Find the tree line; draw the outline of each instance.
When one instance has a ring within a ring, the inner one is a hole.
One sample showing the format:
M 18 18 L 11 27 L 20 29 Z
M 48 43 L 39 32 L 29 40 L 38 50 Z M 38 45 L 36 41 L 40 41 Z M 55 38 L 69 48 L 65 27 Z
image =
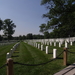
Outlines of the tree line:
M 29 39 L 27 40 L 36 39 L 44 39 L 44 35 L 36 34 L 29 33 L 26 35 L 20 35 L 16 37 L 13 37 L 14 40 L 26 40 Z
M 43 14 L 43 18 L 47 18 L 48 19 L 47 23 L 44 23 L 39 26 L 40 28 L 40 32 L 41 32 L 45 35 L 46 35 L 51 38 L 55 38 L 66 37 L 71 36 L 71 37 L 75 36 L 75 0 L 41 0 L 41 5 L 45 5 L 45 6 L 48 11 L 47 13 Z M 49 31 L 52 30 L 52 32 Z
M 39 39 L 44 39 L 55 38 L 49 35 L 51 34 L 47 32 L 45 32 L 44 35 L 39 34 L 35 34 L 29 33 L 26 35 L 20 35 L 16 37 L 13 37 L 14 40 L 26 40 Z

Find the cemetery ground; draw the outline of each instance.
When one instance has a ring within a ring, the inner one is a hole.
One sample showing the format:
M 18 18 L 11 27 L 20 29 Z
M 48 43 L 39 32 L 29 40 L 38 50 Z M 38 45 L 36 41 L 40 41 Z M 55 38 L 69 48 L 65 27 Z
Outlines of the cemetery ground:
M 46 53 L 45 49 L 46 45 L 44 45 L 44 49 L 42 52 L 41 50 L 37 48 L 27 44 L 28 43 L 21 42 L 20 44 L 15 51 L 12 56 L 13 61 L 16 62 L 22 63 L 25 64 L 34 64 L 32 65 L 36 64 L 40 64 L 42 65 L 35 66 L 30 66 L 18 64 L 14 64 L 14 75 L 52 75 L 57 72 L 61 70 L 66 67 L 66 66 L 63 65 L 63 55 L 62 51 L 63 53 L 64 43 L 61 48 L 58 47 L 58 43 L 57 46 L 49 46 L 49 54 L 46 54 Z M 6 62 L 6 53 L 10 51 L 10 50 L 13 46 L 15 44 L 11 44 L 11 45 L 0 46 L 0 66 L 4 65 Z M 68 61 L 67 66 L 71 64 L 73 64 L 75 61 L 75 53 L 69 53 L 68 51 Z M 55 60 L 54 60 L 51 62 L 50 62 L 47 61 L 51 61 L 49 60 L 53 59 L 53 49 L 56 48 L 57 50 L 57 57 L 60 53 L 61 55 Z M 4 68 L 0 69 L 0 75 L 6 75 L 6 67 L 2 67 Z M 75 52 L 75 44 L 74 42 L 72 46 L 69 46 L 69 51 L 74 52 Z M 46 63 L 44 64 L 41 63 Z M 47 63 L 44 62 L 47 62 Z
M 12 44 L 8 45 L 10 44 L 6 45 L 0 45 L 0 66 L 4 65 L 6 62 L 6 56 L 7 52 L 9 52 L 11 48 L 12 48 L 15 43 Z M 1 69 L 0 70 L 0 75 L 6 75 L 6 67 L 5 67 Z

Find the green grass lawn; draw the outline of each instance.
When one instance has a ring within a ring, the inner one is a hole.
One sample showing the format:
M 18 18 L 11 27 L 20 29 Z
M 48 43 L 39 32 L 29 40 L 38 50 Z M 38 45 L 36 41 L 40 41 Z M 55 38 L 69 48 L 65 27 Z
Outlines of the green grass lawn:
M 57 50 L 57 55 L 59 55 L 63 50 L 64 46 L 63 44 L 61 48 L 58 47 L 58 44 L 55 48 L 52 44 L 52 46 L 49 46 L 49 54 L 47 54 L 45 53 L 45 49 L 46 45 L 44 45 L 44 51 L 41 51 L 41 50 L 27 44 L 28 43 L 21 42 L 19 46 L 18 46 L 16 50 L 13 54 L 12 59 L 15 61 L 13 62 L 17 62 L 27 64 L 37 64 L 44 63 L 52 59 L 53 55 L 53 49 L 56 48 Z M 16 64 L 14 64 L 14 75 L 52 75 L 57 72 L 61 70 L 65 67 L 67 66 L 63 66 L 63 54 L 60 55 L 62 56 L 57 57 L 59 58 L 49 63 L 43 65 L 35 66 L 27 66 Z M 6 60 L 5 58 L 6 54 L 6 52 L 7 52 L 11 49 L 12 45 L 8 46 L 4 46 L 0 48 L 0 54 L 4 57 L 0 58 L 0 66 L 4 64 Z M 74 54 L 68 53 L 68 64 L 71 64 L 75 62 L 75 58 Z M 6 68 L 2 68 L 1 70 L 0 68 L 0 75 L 7 75 L 5 74 L 6 72 Z M 75 50 L 75 42 L 72 47 L 71 45 L 69 50 L 72 52 L 75 52 L 74 48 Z M 4 53 L 4 55 L 1 54 Z
M 9 44 L 11 45 L 4 45 L 0 46 L 0 67 L 6 63 L 6 56 L 7 52 L 9 52 L 11 48 L 12 48 L 14 44 Z M 0 70 L 0 75 L 6 75 L 6 67 L 5 67 L 1 69 Z
M 13 59 L 15 62 L 19 62 L 27 64 L 37 64 L 46 62 L 52 59 L 52 53 L 53 47 L 48 47 L 50 48 L 49 53 L 50 54 L 46 54 L 45 51 L 41 51 L 41 50 L 29 45 L 22 42 L 21 41 L 20 45 L 17 50 L 20 52 L 18 53 L 14 53 L 13 56 L 17 56 L 16 55 L 19 57 L 13 57 Z M 63 63 L 61 56 L 62 58 L 62 54 L 59 59 L 55 60 L 54 61 L 47 64 L 42 65 L 38 66 L 28 66 L 16 65 L 15 63 L 14 67 L 14 71 L 15 75 L 52 75 L 63 68 L 65 67 L 62 65 Z M 61 50 L 62 49 L 58 49 L 59 51 L 57 52 L 61 53 L 63 49 Z

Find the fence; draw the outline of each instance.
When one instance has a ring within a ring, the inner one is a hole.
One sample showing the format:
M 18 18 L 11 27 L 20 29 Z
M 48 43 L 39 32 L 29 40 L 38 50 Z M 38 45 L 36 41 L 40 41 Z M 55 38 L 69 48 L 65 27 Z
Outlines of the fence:
M 69 48 L 64 48 L 64 50 L 58 55 L 54 58 L 46 62 L 38 64 L 27 64 L 16 62 L 15 63 L 11 57 L 12 53 L 14 52 L 16 48 L 19 44 L 20 43 L 18 43 L 14 45 L 13 48 L 10 52 L 7 58 L 7 61 L 5 65 L 4 63 L 4 65 L 0 67 L 0 69 L 6 66 L 7 66 L 7 75 L 13 75 L 14 74 L 13 69 L 13 65 L 16 64 L 28 66 L 35 66 L 44 65 L 53 61 L 57 59 L 58 59 L 58 58 L 63 52 L 63 65 L 66 66 L 67 64 L 67 53 L 71 53 L 75 54 L 75 52 L 72 52 L 67 49 Z M 10 54 L 11 54 L 11 55 L 10 56 Z
M 67 50 L 69 49 L 65 48 L 64 49 L 57 57 L 50 60 L 46 62 L 38 64 L 27 64 L 16 62 L 14 62 L 12 58 L 8 58 L 6 64 L 4 64 L 4 65 L 0 67 L 0 69 L 6 66 L 7 66 L 7 75 L 13 75 L 14 74 L 13 69 L 13 65 L 16 64 L 27 66 L 35 66 L 44 65 L 53 61 L 57 59 L 58 59 L 58 58 L 63 52 L 63 65 L 65 65 L 66 67 L 67 63 L 67 54 L 68 52 L 73 53 L 75 53 L 75 52 L 71 52 Z
M 10 51 L 10 52 L 7 53 L 6 58 L 6 59 L 11 58 L 11 57 L 13 53 L 16 49 L 17 47 L 20 43 L 18 43 L 20 42 L 16 43 Z

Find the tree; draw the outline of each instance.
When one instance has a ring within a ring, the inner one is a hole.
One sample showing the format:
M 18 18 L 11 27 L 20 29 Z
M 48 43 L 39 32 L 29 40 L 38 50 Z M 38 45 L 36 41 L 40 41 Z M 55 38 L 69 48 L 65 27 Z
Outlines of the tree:
M 22 39 L 25 40 L 26 38 L 25 34 L 24 36 L 23 34 Z
M 41 3 L 41 5 L 45 5 L 46 7 L 49 11 L 45 14 L 43 14 L 43 17 L 47 17 L 49 19 L 48 23 L 49 22 L 46 26 L 45 29 L 47 26 L 47 29 L 53 29 L 56 30 L 54 29 L 58 30 L 58 34 L 59 32 L 63 32 L 61 33 L 65 35 L 62 36 L 66 36 L 65 37 L 69 35 L 72 36 L 74 36 L 75 34 L 75 0 L 42 0 Z M 59 37 L 61 35 L 60 33 Z
M 3 28 L 3 22 L 0 18 L 0 30 L 4 29 Z
M 15 30 L 14 29 L 16 26 L 11 19 L 5 19 L 4 21 L 4 25 L 3 29 L 4 27 L 3 31 L 4 29 L 4 33 L 7 37 L 8 35 L 8 40 L 12 39 L 12 35 L 14 34 Z
M 33 37 L 32 33 L 28 33 L 26 37 L 28 39 L 33 39 Z
M 50 38 L 49 33 L 47 30 L 45 33 L 44 31 L 44 38 L 46 39 Z
M 3 38 L 0 34 L 0 40 L 1 42 Z
M 14 38 L 13 36 L 13 40 L 19 40 L 19 36 L 15 36 Z
M 23 40 L 23 39 L 21 35 L 19 35 L 19 40 Z
M 44 35 L 44 31 L 45 33 L 47 29 L 46 28 L 46 24 L 44 23 L 39 26 L 40 28 L 40 33 L 41 31 Z

